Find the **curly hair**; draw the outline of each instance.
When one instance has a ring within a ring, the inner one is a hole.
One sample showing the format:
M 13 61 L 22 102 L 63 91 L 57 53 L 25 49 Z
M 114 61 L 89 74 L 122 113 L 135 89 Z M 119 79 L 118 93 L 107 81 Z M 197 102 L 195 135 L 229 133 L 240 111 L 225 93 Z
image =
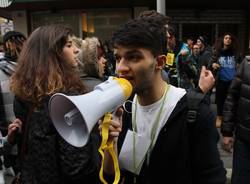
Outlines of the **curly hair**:
M 26 41 L 26 37 L 20 32 L 16 31 L 10 31 L 6 33 L 5 34 L 3 37 L 3 44 L 5 56 L 6 57 L 10 59 L 15 62 L 19 55 L 23 46 L 24 42 Z
M 170 25 L 171 23 L 171 17 L 164 15 L 160 13 L 155 10 L 145 10 L 147 11 L 143 11 L 142 14 L 141 12 L 137 18 L 138 19 L 151 20 L 158 23 L 159 24 L 163 25 L 161 26 Z
M 72 30 L 64 25 L 49 25 L 37 28 L 29 37 L 21 52 L 21 53 L 18 59 L 18 66 L 15 73 L 11 76 L 11 84 L 10 86 L 13 93 L 18 97 L 22 99 L 35 105 L 39 105 L 45 97 L 50 96 L 58 92 L 78 92 L 85 93 L 85 88 L 79 77 L 78 72 L 76 72 L 76 68 L 69 66 L 62 56 L 63 47 L 64 47 L 68 40 L 69 36 L 72 36 Z
M 227 32 L 225 33 L 215 41 L 214 47 L 215 51 L 219 52 L 223 47 L 224 45 L 224 37 L 227 35 L 229 35 L 232 41 L 231 45 L 230 46 L 230 50 L 231 48 L 233 52 L 236 53 L 239 51 L 239 43 L 238 39 L 231 33 Z

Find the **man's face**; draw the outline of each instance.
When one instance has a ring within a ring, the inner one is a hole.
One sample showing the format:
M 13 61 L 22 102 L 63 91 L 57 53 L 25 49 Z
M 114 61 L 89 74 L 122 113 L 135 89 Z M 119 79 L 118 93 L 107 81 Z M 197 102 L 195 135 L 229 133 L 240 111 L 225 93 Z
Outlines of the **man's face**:
M 195 44 L 192 49 L 193 55 L 197 56 L 198 54 L 199 56 L 200 50 L 200 49 L 198 45 L 196 44 Z
M 154 82 L 156 75 L 156 60 L 155 58 L 149 50 L 142 48 L 128 48 L 120 46 L 118 46 L 114 49 L 114 53 L 116 60 L 116 73 L 117 73 L 119 77 L 124 78 L 130 81 L 134 89 L 134 92 L 138 94 L 142 94 L 143 92 L 151 87 Z

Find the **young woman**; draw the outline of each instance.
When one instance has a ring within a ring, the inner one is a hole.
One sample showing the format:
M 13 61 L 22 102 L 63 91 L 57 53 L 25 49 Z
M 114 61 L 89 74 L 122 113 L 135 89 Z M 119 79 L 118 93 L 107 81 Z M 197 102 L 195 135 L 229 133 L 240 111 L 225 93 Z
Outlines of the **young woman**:
M 213 59 L 212 67 L 215 72 L 217 76 L 216 87 L 216 97 L 217 111 L 217 115 L 216 126 L 219 127 L 221 126 L 222 113 L 224 104 L 228 91 L 228 89 L 234 77 L 235 76 L 237 63 L 241 62 L 240 61 L 240 56 L 238 48 L 238 41 L 235 36 L 230 33 L 225 33 L 224 35 L 215 42 L 215 51 L 214 51 L 212 59 Z
M 49 116 L 48 105 L 49 100 L 52 95 L 58 92 L 64 93 L 68 95 L 85 94 L 85 88 L 79 77 L 77 72 L 78 64 L 77 55 L 79 51 L 72 42 L 72 30 L 62 25 L 50 25 L 37 28 L 29 37 L 20 55 L 16 72 L 12 75 L 11 88 L 15 95 L 14 108 L 16 116 L 23 122 L 22 133 L 19 145 L 19 151 L 21 167 L 21 183 L 25 184 L 32 183 L 38 184 L 43 183 L 57 184 L 70 183 L 98 183 L 98 154 L 95 140 L 91 137 L 89 143 L 85 146 L 81 148 L 74 147 L 65 142 L 56 131 Z

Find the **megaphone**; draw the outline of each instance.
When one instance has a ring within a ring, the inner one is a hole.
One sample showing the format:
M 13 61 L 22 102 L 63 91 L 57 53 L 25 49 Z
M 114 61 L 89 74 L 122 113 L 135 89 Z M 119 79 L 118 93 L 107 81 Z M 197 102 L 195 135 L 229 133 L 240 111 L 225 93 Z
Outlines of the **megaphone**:
M 132 87 L 129 81 L 123 78 L 109 77 L 108 80 L 96 86 L 93 91 L 83 95 L 72 96 L 68 96 L 64 94 L 60 93 L 56 93 L 50 98 L 49 105 L 49 110 L 50 116 L 54 125 L 56 129 L 63 138 L 70 144 L 77 147 L 81 147 L 85 145 L 88 141 L 90 132 L 101 117 L 108 112 L 112 112 L 119 106 L 123 104 L 130 96 L 132 92 Z

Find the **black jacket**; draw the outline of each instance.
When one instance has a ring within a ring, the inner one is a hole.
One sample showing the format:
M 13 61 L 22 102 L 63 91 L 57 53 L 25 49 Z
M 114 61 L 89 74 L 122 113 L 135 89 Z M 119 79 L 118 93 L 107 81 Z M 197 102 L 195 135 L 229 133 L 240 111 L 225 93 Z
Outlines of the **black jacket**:
M 144 163 L 143 167 L 137 180 L 137 184 L 153 184 L 158 183 L 181 184 L 225 184 L 226 178 L 226 173 L 219 155 L 217 144 L 219 137 L 217 130 L 215 127 L 215 114 L 210 110 L 208 105 L 202 102 L 199 108 L 199 113 L 197 121 L 194 127 L 188 126 L 186 121 L 187 117 L 187 105 L 186 96 L 184 96 L 177 104 L 175 108 L 159 135 L 150 158 L 149 167 Z M 123 129 L 118 142 L 118 150 L 120 150 L 126 134 L 127 130 L 131 128 L 131 115 L 126 113 L 124 115 Z M 129 184 L 133 183 L 134 175 L 126 171 L 122 171 L 123 176 L 125 176 L 124 183 Z
M 223 136 L 233 136 L 234 131 L 236 130 L 236 137 L 240 136 L 241 138 L 246 139 L 250 142 L 250 110 L 249 112 L 250 103 L 250 57 L 247 56 L 240 65 L 238 70 L 236 76 L 232 82 L 228 93 L 227 99 L 226 99 L 223 111 L 223 120 L 221 132 L 222 132 Z
M 23 123 L 23 133 L 19 140 L 19 152 L 21 172 L 21 184 L 79 184 L 98 183 L 99 162 L 97 148 L 98 150 L 98 139 L 93 135 L 91 135 L 90 142 L 85 146 L 80 148 L 74 147 L 67 143 L 57 132 L 49 116 L 48 105 L 49 98 L 45 99 L 43 104 L 30 113 L 30 104 L 21 100 L 16 98 L 14 102 L 14 106 L 16 117 L 21 119 Z

